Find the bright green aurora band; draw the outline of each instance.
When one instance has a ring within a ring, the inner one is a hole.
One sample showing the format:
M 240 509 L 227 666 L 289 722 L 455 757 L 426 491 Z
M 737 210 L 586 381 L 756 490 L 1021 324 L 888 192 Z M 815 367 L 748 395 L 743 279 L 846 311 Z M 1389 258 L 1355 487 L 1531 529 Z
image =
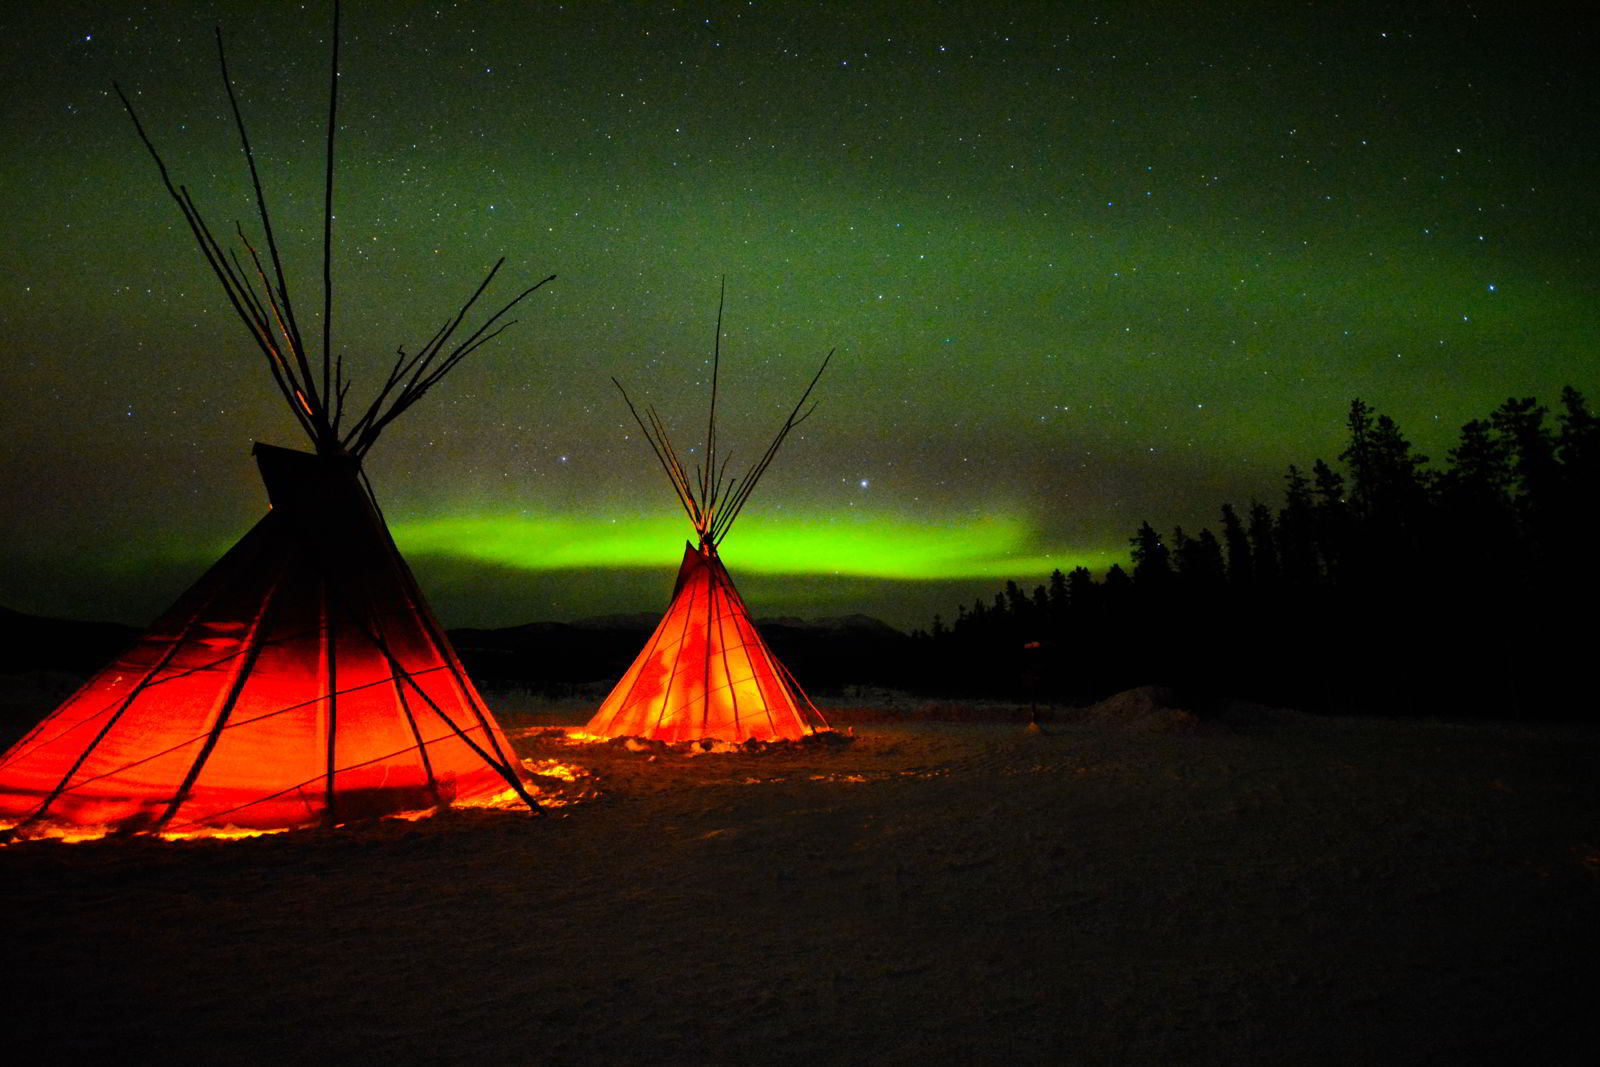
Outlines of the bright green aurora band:
M 740 520 L 724 554 L 736 579 L 742 574 L 840 576 L 902 580 L 965 578 L 1005 579 L 1021 574 L 1037 574 L 1061 565 L 1066 553 L 1041 554 L 1030 524 L 1015 518 L 991 517 L 972 524 L 941 524 L 854 514 L 775 522 L 753 514 Z M 618 567 L 656 568 L 670 573 L 688 526 L 681 517 L 646 518 L 564 515 L 538 516 L 452 516 L 392 523 L 397 544 L 408 557 L 452 557 L 533 571 Z M 1121 555 L 1080 557 L 1085 565 L 1104 566 Z

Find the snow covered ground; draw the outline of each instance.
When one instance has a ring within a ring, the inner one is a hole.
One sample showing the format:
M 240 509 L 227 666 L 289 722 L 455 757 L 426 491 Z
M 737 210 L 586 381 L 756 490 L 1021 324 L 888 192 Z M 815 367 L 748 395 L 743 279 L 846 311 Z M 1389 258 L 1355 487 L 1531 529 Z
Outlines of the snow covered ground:
M 586 709 L 491 698 L 523 755 L 545 769 L 565 763 L 575 780 L 545 779 L 562 805 L 537 818 L 491 811 L 233 841 L 31 842 L 0 848 L 0 901 L 11 991 L 4 997 L 7 1043 L 59 1061 L 497 1063 L 1585 1063 L 1600 953 L 1600 733 L 1580 728 L 1321 719 L 1248 708 L 1201 721 L 1139 693 L 1029 731 L 1013 709 L 908 704 L 839 710 L 854 743 L 708 755 L 561 743 L 537 727 L 582 721 Z

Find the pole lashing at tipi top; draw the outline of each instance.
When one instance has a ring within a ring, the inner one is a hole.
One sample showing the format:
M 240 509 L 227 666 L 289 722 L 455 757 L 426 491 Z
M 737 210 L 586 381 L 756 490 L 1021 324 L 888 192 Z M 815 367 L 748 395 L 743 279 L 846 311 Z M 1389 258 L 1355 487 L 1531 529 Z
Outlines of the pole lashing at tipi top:
M 160 173 L 161 179 L 194 235 L 204 258 L 267 362 L 277 387 L 319 454 L 347 453 L 361 459 L 388 424 L 414 404 L 466 357 L 516 322 L 504 317 L 524 299 L 556 276 L 551 275 L 519 292 L 461 340 L 458 331 L 505 261 L 497 260 L 472 294 L 413 355 L 400 346 L 386 378 L 361 415 L 346 423 L 346 402 L 351 384 L 340 357 L 332 355 L 332 233 L 338 93 L 339 3 L 334 6 L 323 212 L 323 301 L 320 357 L 311 355 L 299 323 L 251 142 L 228 69 L 221 29 L 216 31 L 219 68 L 251 178 L 257 215 L 265 239 L 266 263 L 239 221 L 234 226 L 246 258 L 219 242 L 187 187 L 173 181 L 167 166 L 121 85 L 112 85 Z
M 815 411 L 818 402 L 806 404 L 836 351 L 830 350 L 762 455 L 741 475 L 730 475 L 727 469 L 732 456 L 723 457 L 719 464 L 716 422 L 725 283 L 719 297 L 713 353 L 711 389 L 703 462 L 695 467 L 692 477 L 673 445 L 666 424 L 652 404 L 641 413 L 619 380 L 612 379 L 668 478 L 697 533 L 700 547 L 715 551 L 742 509 L 789 434 Z

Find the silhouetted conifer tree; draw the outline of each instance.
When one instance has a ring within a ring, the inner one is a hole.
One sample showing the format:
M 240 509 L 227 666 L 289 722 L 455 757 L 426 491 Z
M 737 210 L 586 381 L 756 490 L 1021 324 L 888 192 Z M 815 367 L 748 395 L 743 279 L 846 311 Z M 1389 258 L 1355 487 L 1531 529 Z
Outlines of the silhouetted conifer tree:
M 1053 627 L 1059 629 L 1065 622 L 1071 603 L 1066 576 L 1058 569 L 1053 570 L 1049 580 L 1049 616 Z
M 1107 599 L 1114 599 L 1119 602 L 1125 602 L 1126 595 L 1132 588 L 1132 582 L 1127 573 L 1119 564 L 1113 564 L 1108 570 L 1101 586 L 1105 592 Z
M 1447 493 L 1477 510 L 1512 510 L 1511 475 L 1507 443 L 1486 420 L 1471 420 L 1462 427 L 1458 444 L 1447 453 L 1451 464 L 1441 488 Z
M 1388 415 L 1379 415 L 1374 425 L 1371 441 L 1371 463 L 1369 493 L 1371 499 L 1369 519 L 1399 538 L 1415 532 L 1427 507 L 1431 479 L 1425 471 L 1427 457 L 1414 452 L 1395 422 Z
M 1559 419 L 1558 453 L 1562 466 L 1575 483 L 1591 489 L 1600 475 L 1600 419 L 1588 411 L 1585 398 L 1569 384 L 1563 388 L 1561 395 L 1563 412 Z
M 1438 481 L 1438 524 L 1448 542 L 1441 547 L 1442 567 L 1453 573 L 1472 566 L 1473 556 L 1499 559 L 1514 550 L 1519 522 L 1511 491 L 1510 457 L 1507 443 L 1486 420 L 1471 420 L 1461 428 L 1458 444 L 1447 453 L 1451 466 Z
M 1249 513 L 1248 535 L 1253 583 L 1258 592 L 1268 594 L 1276 591 L 1279 580 L 1279 568 L 1275 534 L 1271 512 L 1264 504 L 1252 500 Z
M 1559 469 L 1557 463 L 1555 438 L 1543 421 L 1548 411 L 1532 397 L 1507 399 L 1491 416 L 1491 423 L 1508 451 L 1512 483 L 1513 505 L 1527 538 L 1542 562 L 1551 558 L 1554 541 L 1562 540 L 1556 528 L 1561 517 L 1555 502 L 1559 495 Z
M 1202 529 L 1198 536 L 1190 538 L 1178 528 L 1174 532 L 1174 558 L 1176 575 L 1188 594 L 1196 600 L 1215 601 L 1225 590 L 1225 567 L 1221 547 L 1214 534 L 1208 529 Z
M 1171 545 L 1169 551 L 1174 577 L 1181 579 L 1183 575 L 1183 559 L 1189 546 L 1193 539 L 1188 536 L 1181 526 L 1175 526 L 1171 538 Z
M 1344 478 L 1320 458 L 1313 463 L 1313 484 L 1315 495 L 1313 514 L 1317 552 L 1322 562 L 1325 579 L 1335 584 L 1344 584 L 1351 515 L 1344 493 Z
M 1292 590 L 1306 590 L 1315 585 L 1319 577 L 1315 532 L 1315 520 L 1310 483 L 1295 465 L 1290 465 L 1285 476 L 1285 504 L 1279 511 L 1276 533 L 1277 554 L 1283 585 Z
M 1078 566 L 1069 573 L 1066 580 L 1068 602 L 1075 612 L 1087 612 L 1095 610 L 1098 606 L 1097 595 L 1099 588 L 1091 573 L 1086 567 Z
M 1227 577 L 1230 584 L 1237 591 L 1249 590 L 1253 583 L 1252 565 L 1249 540 L 1243 527 L 1231 503 L 1224 503 L 1221 509 L 1223 532 L 1223 543 L 1226 549 Z
M 1132 546 L 1133 582 L 1135 587 L 1150 593 L 1164 593 L 1169 586 L 1172 574 L 1169 552 L 1159 533 L 1146 520 L 1130 542 Z
M 1345 463 L 1349 476 L 1349 505 L 1357 520 L 1364 520 L 1370 515 L 1372 508 L 1374 473 L 1373 448 L 1373 421 L 1370 408 L 1358 398 L 1353 400 L 1347 416 L 1348 446 L 1337 458 Z
M 1564 543 L 1569 547 L 1562 550 L 1564 556 L 1576 555 L 1576 547 L 1580 540 L 1592 537 L 1600 515 L 1597 498 L 1600 494 L 1600 419 L 1588 411 L 1584 397 L 1570 385 L 1563 388 L 1561 396 L 1563 411 L 1559 418 L 1557 452 L 1561 468 L 1561 495 L 1557 519 L 1565 533 Z

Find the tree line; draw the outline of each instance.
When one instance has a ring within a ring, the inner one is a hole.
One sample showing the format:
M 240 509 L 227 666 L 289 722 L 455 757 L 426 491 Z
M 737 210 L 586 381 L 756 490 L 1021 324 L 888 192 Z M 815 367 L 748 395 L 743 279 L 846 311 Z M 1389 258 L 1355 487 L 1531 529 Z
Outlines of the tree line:
M 1098 579 L 1084 567 L 1055 572 L 1030 591 L 1016 581 L 916 634 L 916 674 L 927 688 L 1041 701 L 1084 703 L 1137 684 L 1165 684 L 1203 695 L 1247 698 L 1322 711 L 1567 718 L 1590 716 L 1587 674 L 1595 643 L 1595 494 L 1600 485 L 1600 422 L 1570 385 L 1554 412 L 1531 397 L 1508 399 L 1487 417 L 1467 422 L 1441 467 L 1417 452 L 1395 421 L 1357 398 L 1348 409 L 1346 446 L 1335 459 L 1286 468 L 1278 506 L 1222 504 L 1216 528 L 1161 530 L 1145 520 L 1130 539 L 1130 566 L 1114 565 Z

